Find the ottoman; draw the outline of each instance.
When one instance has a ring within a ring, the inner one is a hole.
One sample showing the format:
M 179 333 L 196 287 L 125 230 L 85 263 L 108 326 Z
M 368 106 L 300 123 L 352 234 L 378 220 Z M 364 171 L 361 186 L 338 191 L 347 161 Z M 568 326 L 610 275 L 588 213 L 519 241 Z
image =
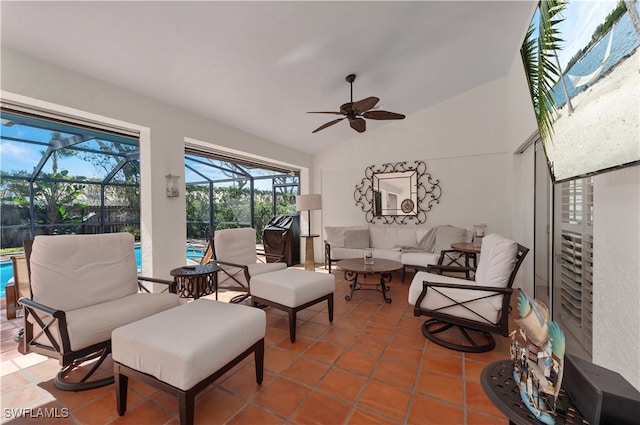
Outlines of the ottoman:
M 114 361 L 114 373 L 118 414 L 124 415 L 126 408 L 128 377 L 143 382 L 178 398 L 180 423 L 184 425 L 193 425 L 195 395 L 249 355 L 254 352 L 257 384 L 262 384 L 264 359 L 264 338 L 266 327 L 266 314 L 261 310 L 242 305 L 232 304 L 205 299 L 199 299 L 118 328 L 112 332 L 112 357 Z
M 334 300 L 333 293 L 335 289 L 335 278 L 332 274 L 328 274 L 292 268 L 253 276 L 250 282 L 250 292 L 253 305 L 262 304 L 286 311 L 289 317 L 290 340 L 294 344 L 296 331 L 296 313 L 301 310 L 325 300 L 328 302 L 328 309 L 329 321 L 333 322 L 333 312 Z

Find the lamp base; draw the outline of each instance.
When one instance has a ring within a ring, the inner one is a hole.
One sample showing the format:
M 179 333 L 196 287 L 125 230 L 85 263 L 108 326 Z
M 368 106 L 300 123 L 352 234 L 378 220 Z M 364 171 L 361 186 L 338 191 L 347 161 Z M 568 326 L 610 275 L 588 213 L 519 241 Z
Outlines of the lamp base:
M 315 271 L 315 265 L 314 242 L 314 238 L 319 237 L 319 235 L 305 235 L 300 237 L 305 238 L 305 270 L 311 271 Z

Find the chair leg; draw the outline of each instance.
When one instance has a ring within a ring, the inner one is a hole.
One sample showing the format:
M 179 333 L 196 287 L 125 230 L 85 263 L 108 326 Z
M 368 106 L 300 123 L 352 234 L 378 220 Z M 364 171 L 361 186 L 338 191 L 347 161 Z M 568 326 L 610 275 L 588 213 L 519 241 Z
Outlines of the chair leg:
M 496 344 L 494 337 L 489 332 L 467 328 L 447 322 L 436 319 L 429 319 L 422 324 L 422 332 L 425 337 L 431 341 L 446 348 L 457 351 L 476 353 L 480 353 L 490 351 L 494 349 Z M 454 337 L 445 339 L 436 335 L 450 329 L 458 330 Z M 459 342 L 452 341 L 455 337 Z
M 114 369 L 114 377 L 116 389 L 116 393 L 117 411 L 120 417 L 126 413 L 127 404 L 128 376 L 120 374 L 119 369 L 120 365 L 116 364 Z
M 332 292 L 328 297 L 327 299 L 328 305 L 328 310 L 329 322 L 331 323 L 333 322 L 334 304 L 334 296 Z
M 180 392 L 179 397 L 179 411 L 180 425 L 193 425 L 194 421 L 195 397 L 195 393 L 188 392 Z
M 259 343 L 254 353 L 255 362 L 256 378 L 258 385 L 261 385 L 263 381 L 264 361 L 264 338 Z
M 291 343 L 295 343 L 296 333 L 296 319 L 297 321 L 296 312 L 294 309 L 290 309 L 292 310 L 289 310 L 289 321 L 290 339 Z
M 54 379 L 54 385 L 59 389 L 63 391 L 83 391 L 93 389 L 112 384 L 114 381 L 114 375 L 105 378 L 93 381 L 87 381 L 89 377 L 93 375 L 106 358 L 110 353 L 109 348 L 104 348 L 98 352 L 77 360 L 61 369 Z M 99 358 L 93 365 L 91 369 L 77 382 L 72 382 L 67 380 L 68 373 L 82 363 L 93 359 L 99 356 Z

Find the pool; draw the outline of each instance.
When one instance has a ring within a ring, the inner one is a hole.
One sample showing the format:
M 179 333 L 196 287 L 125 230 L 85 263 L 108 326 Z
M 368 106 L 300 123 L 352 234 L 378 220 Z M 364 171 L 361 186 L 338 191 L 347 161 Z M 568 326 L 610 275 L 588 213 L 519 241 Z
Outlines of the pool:
M 5 287 L 7 283 L 13 276 L 13 267 L 11 261 L 0 262 L 0 298 L 5 298 Z M 198 262 L 204 254 L 204 249 L 188 246 L 186 252 L 186 256 L 188 259 Z M 135 254 L 138 270 L 141 270 L 141 246 L 137 245 L 135 248 Z

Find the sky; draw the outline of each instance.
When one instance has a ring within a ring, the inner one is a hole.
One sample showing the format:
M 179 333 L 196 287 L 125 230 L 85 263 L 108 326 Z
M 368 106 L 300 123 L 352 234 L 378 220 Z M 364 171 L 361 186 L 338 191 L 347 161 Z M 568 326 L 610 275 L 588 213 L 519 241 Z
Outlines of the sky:
M 565 19 L 558 27 L 562 35 L 561 37 L 565 40 L 562 44 L 562 50 L 558 51 L 558 55 L 562 70 L 564 70 L 566 65 L 576 52 L 581 49 L 589 42 L 596 27 L 601 24 L 609 13 L 617 6 L 618 0 L 572 0 L 568 2 L 563 14 Z

